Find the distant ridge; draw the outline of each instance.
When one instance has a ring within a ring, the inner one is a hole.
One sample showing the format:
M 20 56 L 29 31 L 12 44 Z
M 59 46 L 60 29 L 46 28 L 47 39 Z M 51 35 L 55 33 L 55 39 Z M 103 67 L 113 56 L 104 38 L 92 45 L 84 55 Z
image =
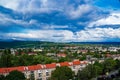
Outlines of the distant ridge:
M 40 47 L 41 45 L 44 46 L 51 46 L 55 45 L 53 46 L 58 45 L 63 45 L 68 44 L 72 45 L 70 44 L 75 45 L 83 44 L 84 46 L 84 44 L 87 45 L 91 44 L 92 45 L 98 45 L 96 44 L 100 45 L 98 44 L 103 45 L 115 45 L 120 46 L 120 42 L 70 42 L 64 43 L 60 42 L 62 43 L 58 42 L 59 43 L 55 42 L 41 41 L 24 41 L 12 40 L 4 41 L 0 40 L 0 49 L 9 48 L 24 48 L 28 47 L 26 48 Z
M 119 44 L 120 46 L 120 42 L 69 42 L 72 44 L 117 44 L 118 45 Z

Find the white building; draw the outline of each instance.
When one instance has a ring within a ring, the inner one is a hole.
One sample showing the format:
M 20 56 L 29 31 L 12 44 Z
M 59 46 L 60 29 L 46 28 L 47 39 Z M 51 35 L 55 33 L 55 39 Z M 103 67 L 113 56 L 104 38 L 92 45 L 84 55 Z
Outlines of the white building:
M 72 62 L 68 62 L 56 63 L 41 65 L 41 64 L 29 66 L 21 66 L 17 67 L 5 68 L 0 68 L 0 74 L 2 74 L 6 76 L 10 72 L 14 70 L 16 70 L 20 71 L 24 73 L 26 78 L 28 79 L 39 80 L 48 80 L 48 79 L 51 75 L 52 71 L 54 71 L 58 65 L 59 67 L 63 66 L 67 66 L 71 68 L 73 72 L 74 71 L 76 75 L 78 71 L 79 70 L 83 70 L 81 69 L 85 68 L 88 63 L 87 61 L 82 61 L 76 60 Z

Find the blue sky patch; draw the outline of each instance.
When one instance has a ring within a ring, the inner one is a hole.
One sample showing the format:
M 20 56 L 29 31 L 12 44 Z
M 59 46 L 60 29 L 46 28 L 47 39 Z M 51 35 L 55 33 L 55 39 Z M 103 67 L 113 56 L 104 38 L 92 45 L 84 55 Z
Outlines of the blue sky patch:
M 109 41 L 107 42 L 115 41 L 119 42 L 120 38 L 120 34 L 119 36 L 120 30 L 120 1 L 118 0 L 65 0 L 61 2 L 61 0 L 10 0 L 12 1 L 5 0 L 1 0 L 0 3 L 0 41 L 4 36 L 4 41 L 13 39 L 17 40 L 30 40 L 35 41 L 33 40 L 44 41 L 63 42 L 87 42 L 91 41 L 94 42 Z

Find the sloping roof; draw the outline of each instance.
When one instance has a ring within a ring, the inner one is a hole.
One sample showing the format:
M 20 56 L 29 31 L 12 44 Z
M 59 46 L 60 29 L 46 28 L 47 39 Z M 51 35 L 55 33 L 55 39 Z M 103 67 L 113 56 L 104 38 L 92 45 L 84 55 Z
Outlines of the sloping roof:
M 11 71 L 16 70 L 20 71 L 24 71 L 24 66 L 20 66 L 18 67 L 14 67 L 8 69 Z
M 70 62 L 64 62 L 60 63 L 60 66 L 72 66 L 68 63 Z
M 42 69 L 42 66 L 40 65 L 33 65 L 31 66 L 27 66 L 27 67 L 29 71 Z
M 51 63 L 53 64 L 47 64 L 45 65 L 47 69 L 52 68 L 56 68 L 56 63 Z
M 22 72 L 23 70 L 24 72 L 24 66 L 18 66 L 20 67 L 16 67 L 4 68 L 0 68 L 0 73 L 8 73 L 14 70 L 17 70 Z
M 17 70 L 22 72 L 27 70 L 30 71 L 36 70 L 45 69 L 56 68 L 57 64 L 59 64 L 59 66 L 70 66 L 74 65 L 87 64 L 87 62 L 86 61 L 82 61 L 76 60 L 77 61 L 67 62 L 55 63 L 42 65 L 41 64 L 29 66 L 22 66 L 16 67 L 4 68 L 0 68 L 0 73 L 8 73 L 14 70 Z
M 77 61 L 73 61 L 73 65 L 80 65 L 80 61 L 78 59 Z
M 0 73 L 6 73 L 6 68 L 0 68 Z

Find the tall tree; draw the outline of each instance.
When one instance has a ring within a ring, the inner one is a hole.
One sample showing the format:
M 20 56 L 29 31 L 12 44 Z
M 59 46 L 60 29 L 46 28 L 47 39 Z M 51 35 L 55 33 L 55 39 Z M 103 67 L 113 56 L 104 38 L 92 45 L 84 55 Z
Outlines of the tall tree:
M 103 67 L 105 72 L 108 72 L 114 69 L 115 69 L 116 63 L 116 61 L 112 59 L 106 59 L 103 63 Z
M 50 79 L 51 80 L 66 80 L 73 79 L 74 73 L 71 69 L 72 68 L 70 68 L 66 66 L 62 67 L 57 67 L 56 70 L 55 69 L 52 73 L 52 75 Z
M 77 79 L 78 78 L 77 80 L 90 80 L 90 79 L 95 77 L 99 75 L 101 72 L 102 74 L 102 68 L 96 65 L 88 65 L 88 66 L 80 71 L 78 71 Z
M 0 67 L 11 67 L 12 66 L 11 59 L 12 57 L 10 49 L 5 49 L 2 54 L 0 58 Z
M 0 80 L 5 80 L 5 76 L 4 75 L 0 75 Z
M 15 70 L 16 71 L 12 71 L 6 76 L 6 80 L 25 80 L 25 78 L 24 73 L 23 73 L 19 71 Z

